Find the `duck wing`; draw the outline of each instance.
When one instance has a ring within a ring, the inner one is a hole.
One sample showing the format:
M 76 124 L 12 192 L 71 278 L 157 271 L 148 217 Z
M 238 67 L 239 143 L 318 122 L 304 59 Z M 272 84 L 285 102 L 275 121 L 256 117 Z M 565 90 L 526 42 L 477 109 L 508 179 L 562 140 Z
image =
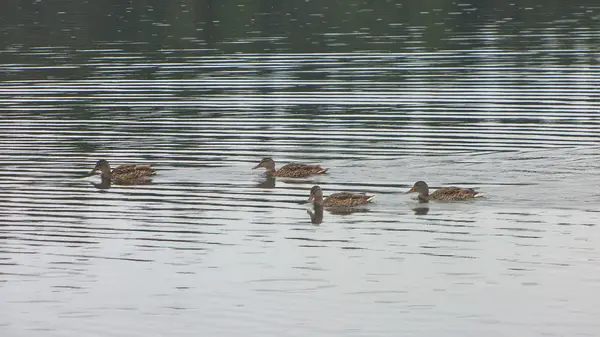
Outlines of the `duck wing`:
M 142 165 L 130 164 L 127 164 L 116 167 L 112 172 L 112 176 L 123 176 L 127 175 L 136 176 L 149 176 L 157 174 L 154 169 L 152 169 L 151 165 Z
M 459 200 L 471 198 L 474 198 L 478 193 L 474 190 L 470 188 L 463 188 L 452 186 L 448 187 L 444 187 L 437 190 L 429 195 L 429 199 L 434 200 Z
M 376 196 L 367 195 L 363 193 L 340 192 L 329 195 L 324 201 L 324 206 L 332 206 L 349 207 L 368 203 L 372 201 Z
M 155 170 L 152 169 L 150 165 L 145 165 L 125 164 L 127 165 L 122 165 L 114 169 L 111 174 L 112 176 L 112 181 L 117 184 L 124 185 L 143 184 L 147 184 L 151 182 L 151 176 L 156 174 Z
M 308 176 L 317 174 L 321 174 L 325 173 L 328 169 L 325 169 L 318 165 L 312 165 L 297 163 L 292 163 L 285 165 L 275 172 L 277 176 L 296 178 L 308 177 Z

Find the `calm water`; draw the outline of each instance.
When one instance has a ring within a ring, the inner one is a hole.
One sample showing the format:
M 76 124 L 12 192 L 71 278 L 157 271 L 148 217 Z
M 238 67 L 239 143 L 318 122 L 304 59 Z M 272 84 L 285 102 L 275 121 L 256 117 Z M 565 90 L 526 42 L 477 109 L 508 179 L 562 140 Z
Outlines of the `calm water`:
M 352 1 L 343 6 L 333 1 L 286 4 L 270 1 L 219 6 L 211 1 L 187 1 L 174 5 L 146 2 L 129 5 L 84 2 L 62 3 L 5 1 L 2 6 L 0 74 L 0 333 L 7 336 L 599 336 L 597 294 L 600 289 L 600 69 L 600 5 L 589 1 L 473 5 L 468 3 L 416 5 L 406 2 L 374 4 Z M 114 164 L 151 163 L 160 172 L 150 186 L 98 186 L 99 178 L 84 176 L 101 157 Z M 304 201 L 315 183 L 326 192 L 359 191 L 376 195 L 375 203 L 344 214 L 327 211 L 316 215 Z M 451 185 L 474 187 L 487 194 L 485 199 L 423 206 L 403 193 L 419 179 L 435 187 Z M 266 179 L 262 171 L 250 169 L 268 155 L 281 165 L 293 161 L 318 163 L 331 169 L 328 174 L 308 179 Z

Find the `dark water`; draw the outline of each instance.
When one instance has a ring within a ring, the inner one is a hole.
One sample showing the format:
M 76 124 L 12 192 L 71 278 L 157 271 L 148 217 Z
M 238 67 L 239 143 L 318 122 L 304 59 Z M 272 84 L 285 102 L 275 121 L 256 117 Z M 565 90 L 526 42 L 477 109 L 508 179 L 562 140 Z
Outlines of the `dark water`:
M 115 2 L 26 2 L 13 0 L 1 3 L 0 100 L 0 327 L 1 336 L 307 336 L 597 336 L 600 332 L 596 294 L 600 288 L 600 191 L 600 6 L 592 1 L 526 1 L 504 4 L 488 1 L 484 4 L 433 2 L 241 2 L 188 1 L 166 4 L 153 1 Z M 151 163 L 159 172 L 151 185 L 98 187 L 99 177 L 83 177 L 101 157 L 114 164 Z M 315 183 L 326 192 L 357 191 L 376 195 L 375 203 L 344 214 L 328 211 L 316 215 L 304 201 Z M 423 206 L 403 193 L 419 179 L 435 187 L 454 185 L 474 187 L 485 193 L 486 199 Z M 263 156 L 271 156 L 280 164 L 296 161 L 319 163 L 331 170 L 325 175 L 307 179 L 266 179 L 261 171 L 251 169 Z

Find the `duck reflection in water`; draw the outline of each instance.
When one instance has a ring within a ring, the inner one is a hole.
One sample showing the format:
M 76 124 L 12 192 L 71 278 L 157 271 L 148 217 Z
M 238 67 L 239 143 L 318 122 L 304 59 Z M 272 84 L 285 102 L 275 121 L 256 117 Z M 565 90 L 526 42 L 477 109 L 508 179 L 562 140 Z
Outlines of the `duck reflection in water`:
M 256 186 L 258 188 L 264 188 L 268 189 L 273 188 L 275 187 L 276 179 L 275 177 L 271 176 L 266 176 L 265 179 L 257 183 Z
M 348 207 L 327 207 L 327 212 L 333 215 L 349 215 L 355 213 L 365 213 L 370 211 L 366 208 Z M 312 224 L 320 224 L 323 222 L 324 214 L 324 206 L 313 205 L 313 210 L 307 210 L 308 215 L 309 214 Z
M 413 209 L 415 215 L 424 215 L 428 214 L 429 210 L 429 205 L 426 203 L 420 202 L 422 203 L 414 208 Z

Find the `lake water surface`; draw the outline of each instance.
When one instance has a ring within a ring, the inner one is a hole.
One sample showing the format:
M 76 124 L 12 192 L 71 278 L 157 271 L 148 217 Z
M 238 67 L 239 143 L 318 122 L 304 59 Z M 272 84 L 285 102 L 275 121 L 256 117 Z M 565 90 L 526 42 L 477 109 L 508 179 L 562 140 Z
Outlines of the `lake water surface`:
M 597 295 L 600 289 L 600 8 L 594 1 L 528 2 L 502 5 L 381 3 L 309 1 L 297 6 L 270 1 L 219 6 L 212 1 L 188 1 L 172 5 L 87 3 L 60 4 L 7 2 L 0 5 L 7 16 L 0 26 L 1 43 L 0 125 L 0 335 L 7 336 L 599 336 Z M 98 159 L 107 159 L 114 165 L 149 162 L 159 171 L 152 184 L 140 186 L 100 186 L 98 176 L 85 177 Z M 316 212 L 305 202 L 313 185 L 320 185 L 326 193 L 356 191 L 377 195 L 374 203 L 350 212 Z M 485 193 L 485 198 L 461 202 L 432 202 L 425 206 L 404 193 L 419 179 L 434 187 L 453 185 L 473 187 Z M 280 165 L 291 162 L 318 163 L 330 169 L 328 174 L 305 179 L 268 178 L 253 166 L 268 155 Z

